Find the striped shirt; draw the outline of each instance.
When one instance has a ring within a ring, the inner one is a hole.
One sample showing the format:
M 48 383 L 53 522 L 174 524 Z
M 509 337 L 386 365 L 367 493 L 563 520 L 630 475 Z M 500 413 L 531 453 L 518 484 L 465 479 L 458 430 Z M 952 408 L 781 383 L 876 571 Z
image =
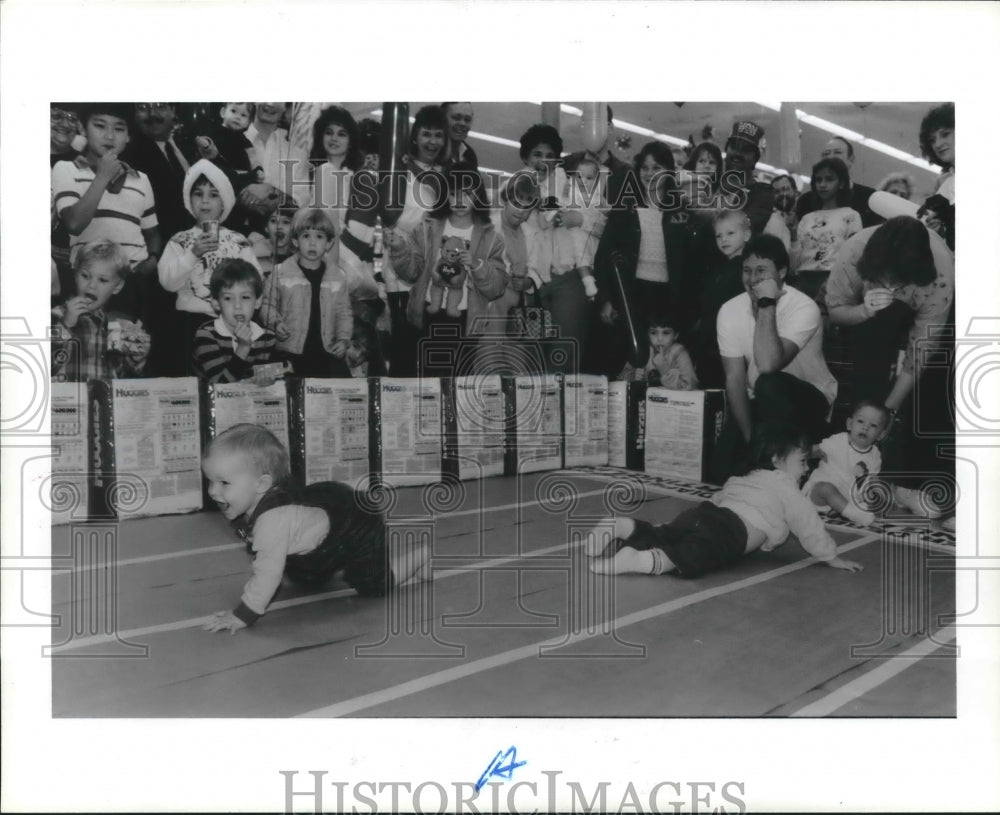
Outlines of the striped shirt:
M 235 354 L 236 340 L 220 317 L 213 321 L 207 321 L 195 331 L 193 356 L 195 371 L 198 377 L 212 383 L 229 383 L 249 379 L 254 376 L 253 366 L 272 362 L 276 341 L 274 335 L 252 322 L 252 345 L 245 360 Z
M 70 235 L 70 247 L 71 253 L 76 246 L 103 239 L 109 239 L 121 245 L 132 266 L 149 257 L 142 231 L 158 227 L 153 193 L 148 177 L 143 173 L 134 170 L 128 174 L 120 191 L 115 194 L 106 190 L 102 196 L 92 221 L 77 235 Z M 82 160 L 58 162 L 52 169 L 51 184 L 56 212 L 61 216 L 64 210 L 77 204 L 97 177 L 94 170 Z

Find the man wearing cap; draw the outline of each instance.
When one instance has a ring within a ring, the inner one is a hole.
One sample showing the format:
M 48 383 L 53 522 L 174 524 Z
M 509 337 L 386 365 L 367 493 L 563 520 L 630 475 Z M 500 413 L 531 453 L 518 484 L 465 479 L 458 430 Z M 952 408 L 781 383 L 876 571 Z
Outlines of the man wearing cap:
M 858 183 L 852 179 L 850 190 L 850 202 L 848 206 L 859 213 L 864 228 L 880 225 L 886 220 L 873 212 L 868 203 L 870 196 L 876 191 L 872 188 Z M 852 175 L 855 155 L 853 147 L 850 142 L 838 135 L 829 140 L 822 150 L 821 159 L 838 158 L 846 164 Z M 810 190 L 803 193 L 796 204 L 796 216 L 800 219 L 807 213 L 821 208 L 821 204 L 815 193 Z
M 752 121 L 736 121 L 725 147 L 724 170 L 722 181 L 722 189 L 728 199 L 746 213 L 750 220 L 752 234 L 761 234 L 768 222 L 774 209 L 774 192 L 769 184 L 754 180 L 753 171 L 761 156 L 761 146 L 764 136 L 764 129 Z

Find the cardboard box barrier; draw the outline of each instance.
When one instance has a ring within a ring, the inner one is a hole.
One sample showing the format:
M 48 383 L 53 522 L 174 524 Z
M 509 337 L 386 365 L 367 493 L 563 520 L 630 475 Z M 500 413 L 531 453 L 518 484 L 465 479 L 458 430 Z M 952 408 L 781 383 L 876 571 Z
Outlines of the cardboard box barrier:
M 566 375 L 563 382 L 563 467 L 607 465 L 609 456 L 608 439 L 608 382 L 606 377 L 598 375 Z
M 52 514 L 52 525 L 58 525 L 85 518 L 88 514 L 90 458 L 88 454 L 89 404 L 86 383 L 52 381 L 50 387 L 51 398 L 52 474 L 49 484 L 49 504 Z
M 223 431 L 237 424 L 249 423 L 263 426 L 272 432 L 289 451 L 289 412 L 285 381 L 279 380 L 264 389 L 250 382 L 206 384 L 206 439 L 206 443 Z
M 195 511 L 202 508 L 198 382 L 194 377 L 103 381 L 94 380 L 89 383 L 91 410 L 90 448 L 93 453 L 90 516 L 128 518 Z
M 369 386 L 365 379 L 295 379 L 288 380 L 292 471 L 305 485 L 321 481 L 337 481 L 357 485 L 366 482 L 370 467 Z
M 656 475 L 677 477 L 703 483 L 708 478 L 710 462 L 725 419 L 725 393 L 720 390 L 696 391 L 675 391 L 657 387 L 647 389 L 646 409 L 645 472 Z
M 643 381 L 635 382 L 616 381 L 608 384 L 608 425 L 609 465 L 641 471 L 644 469 L 645 455 L 645 436 L 647 383 Z
M 505 401 L 507 446 L 504 461 L 504 475 L 513 475 L 561 468 L 563 437 L 562 380 L 555 375 L 534 375 L 528 376 L 506 377 L 502 379 Z
M 425 484 L 440 481 L 442 473 L 442 399 L 441 380 L 434 378 L 399 378 L 384 377 L 370 379 L 370 412 L 371 456 L 370 471 L 372 484 L 383 483 L 395 487 Z
M 496 375 L 461 377 L 442 380 L 443 391 L 444 439 L 443 473 L 464 480 L 502 475 L 504 469 L 505 411 L 501 377 Z

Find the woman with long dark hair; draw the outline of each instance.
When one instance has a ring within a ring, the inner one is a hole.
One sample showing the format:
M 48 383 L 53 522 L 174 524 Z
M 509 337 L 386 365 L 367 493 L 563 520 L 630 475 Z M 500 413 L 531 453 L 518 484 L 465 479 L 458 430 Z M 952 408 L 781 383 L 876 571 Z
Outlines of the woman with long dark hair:
M 312 149 L 309 157 L 312 186 L 310 193 L 310 204 L 329 210 L 338 235 L 343 231 L 345 214 L 349 206 L 352 177 L 362 164 L 358 126 L 350 112 L 340 106 L 335 105 L 323 109 L 313 126 Z
M 674 223 L 672 217 L 679 209 L 679 197 L 673 177 L 675 168 L 673 153 L 667 145 L 655 141 L 645 144 L 635 158 L 632 178 L 621 198 L 626 206 L 611 210 L 595 258 L 595 275 L 599 289 L 596 300 L 603 333 L 609 334 L 602 343 L 605 354 L 591 366 L 602 372 L 619 372 L 629 353 L 632 339 L 624 322 L 625 306 L 631 315 L 640 355 L 644 353 L 646 316 L 651 312 L 677 305 L 685 289 L 685 241 L 683 224 Z M 623 303 L 619 290 L 616 268 L 627 293 Z

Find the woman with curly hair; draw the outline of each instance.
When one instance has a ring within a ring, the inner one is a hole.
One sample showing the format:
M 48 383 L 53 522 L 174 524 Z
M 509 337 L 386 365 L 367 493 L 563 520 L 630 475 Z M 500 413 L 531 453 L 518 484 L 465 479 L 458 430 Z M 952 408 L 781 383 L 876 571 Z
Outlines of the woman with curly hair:
M 689 211 L 704 211 L 709 222 L 716 212 L 720 189 L 720 183 L 723 166 L 722 150 L 713 142 L 702 142 L 693 149 L 683 165 L 683 170 L 688 172 L 681 174 L 682 191 Z M 697 179 L 706 179 L 707 183 L 698 184 Z M 691 182 L 685 184 L 686 178 L 690 178 Z
M 930 163 L 940 166 L 944 169 L 935 186 L 934 192 L 923 205 L 918 214 L 925 224 L 944 238 L 950 248 L 954 251 L 955 241 L 954 223 L 955 189 L 955 107 L 953 103 L 946 103 L 930 109 L 921 122 L 919 137 L 922 153 Z
M 351 182 L 354 172 L 362 167 L 358 126 L 350 112 L 337 104 L 322 110 L 313 127 L 312 149 L 309 157 L 312 186 L 310 193 L 310 203 L 328 210 L 339 236 L 343 230 L 345 214 L 349 205 Z
M 945 103 L 930 110 L 924 117 L 920 125 L 919 138 L 922 154 L 932 164 L 942 167 L 943 171 L 933 192 L 941 194 L 954 204 L 955 136 L 955 107 L 953 103 Z

